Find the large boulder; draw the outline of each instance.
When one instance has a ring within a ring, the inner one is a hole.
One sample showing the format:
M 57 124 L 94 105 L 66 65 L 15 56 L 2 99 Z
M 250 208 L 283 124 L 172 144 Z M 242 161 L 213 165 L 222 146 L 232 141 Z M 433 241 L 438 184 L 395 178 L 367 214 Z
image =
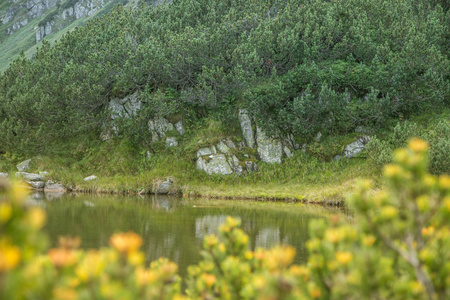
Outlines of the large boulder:
M 214 155 L 210 155 L 207 159 L 202 158 L 204 157 L 199 157 L 197 161 L 197 168 L 204 171 L 208 174 L 210 175 L 215 174 L 225 175 L 229 175 L 233 173 L 233 171 L 224 154 L 212 154 Z
M 29 170 L 30 166 L 31 159 L 27 159 L 29 160 L 26 160 L 20 163 L 16 166 L 19 172 L 24 172 Z
M 115 98 L 111 100 L 109 104 L 109 108 L 111 112 L 111 117 L 113 120 L 120 117 L 130 118 L 136 115 L 138 111 L 142 108 L 142 104 L 140 95 L 137 91 L 135 94 L 129 95 L 124 98 Z
M 51 192 L 55 191 L 59 192 L 66 191 L 66 189 L 63 185 L 50 180 L 48 180 L 45 185 L 45 191 L 51 191 Z
M 173 179 L 169 178 L 161 182 L 158 182 L 154 184 L 154 193 L 157 194 L 167 194 L 169 193 L 173 183 Z
M 45 182 L 43 181 L 26 181 L 26 183 L 27 183 L 33 187 L 35 189 L 43 189 L 45 186 Z
M 160 140 L 158 139 L 166 137 L 166 132 L 169 131 L 175 130 L 175 128 L 173 124 L 163 117 L 157 117 L 148 122 L 148 127 L 152 134 L 152 140 L 155 141 Z
M 20 172 L 16 172 L 16 177 L 21 178 L 26 181 L 43 181 L 44 179 L 41 175 L 32 173 Z
M 275 163 L 282 163 L 283 150 L 282 145 L 280 141 L 276 139 L 268 137 L 262 130 L 258 125 L 257 127 L 257 143 L 258 147 L 257 150 L 262 161 L 272 164 Z
M 215 147 L 213 146 L 211 147 L 206 147 L 200 148 L 197 152 L 197 157 L 205 156 L 207 155 L 216 154 L 217 152 Z
M 345 146 L 344 150 L 342 154 L 335 157 L 334 160 L 338 160 L 342 158 L 343 157 L 347 158 L 351 158 L 355 156 L 359 153 L 363 151 L 365 149 L 365 145 L 370 141 L 370 137 L 368 136 L 362 136 L 357 140 Z
M 0 179 L 6 179 L 10 176 L 9 175 L 8 173 L 0 172 Z
M 253 148 L 255 147 L 255 142 L 254 135 L 252 127 L 252 123 L 251 118 L 249 114 L 246 109 L 240 109 L 238 118 L 240 123 L 242 134 L 245 140 L 248 147 Z

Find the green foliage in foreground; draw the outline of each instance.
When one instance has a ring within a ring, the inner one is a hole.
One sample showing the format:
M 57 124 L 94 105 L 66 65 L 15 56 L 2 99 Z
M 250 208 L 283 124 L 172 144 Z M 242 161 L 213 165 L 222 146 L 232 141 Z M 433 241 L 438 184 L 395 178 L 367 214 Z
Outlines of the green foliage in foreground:
M 344 1 L 302 0 L 223 1 L 219 0 L 174 0 L 171 4 L 154 7 L 144 5 L 133 11 L 118 5 L 109 14 L 91 21 L 84 27 L 75 29 L 52 46 L 45 42 L 31 61 L 20 56 L 0 78 L 0 151 L 17 152 L 36 152 L 48 150 L 50 141 L 94 133 L 97 138 L 108 119 L 106 113 L 109 100 L 140 91 L 146 104 L 133 129 L 124 130 L 123 136 L 139 136 L 134 140 L 144 140 L 147 120 L 156 114 L 168 116 L 178 113 L 188 115 L 188 122 L 212 114 L 219 119 L 232 123 L 238 107 L 247 107 L 268 131 L 285 134 L 289 132 L 302 139 L 308 139 L 319 131 L 324 134 L 349 132 L 359 125 L 382 127 L 388 119 L 407 116 L 419 110 L 448 106 L 450 65 L 449 58 L 449 12 L 445 2 L 424 0 L 348 0 Z
M 133 233 L 114 234 L 110 240 L 110 247 L 87 251 L 78 250 L 79 239 L 61 238 L 59 248 L 50 249 L 46 254 L 40 254 L 45 248 L 36 235 L 44 224 L 45 214 L 41 209 L 26 207 L 22 201 L 25 194 L 16 185 L 0 203 L 0 295 L 6 299 L 156 299 L 386 299 L 447 299 L 450 295 L 450 223 L 450 177 L 444 174 L 438 178 L 426 173 L 428 144 L 420 140 L 412 140 L 407 148 L 396 151 L 396 164 L 387 166 L 384 173 L 389 185 L 383 190 L 373 193 L 369 182 L 362 182 L 351 201 L 355 209 L 357 225 L 341 224 L 337 216 L 329 227 L 321 220 L 310 225 L 312 237 L 307 245 L 310 252 L 306 265 L 291 265 L 296 251 L 290 247 L 282 246 L 267 250 L 260 249 L 253 252 L 248 250 L 248 237 L 239 227 L 240 221 L 230 218 L 221 226 L 219 237 L 209 236 L 204 239 L 203 261 L 189 268 L 186 294 L 181 293 L 181 281 L 175 264 L 162 258 L 151 263 L 149 268 L 143 266 L 143 253 L 139 251 L 143 239 Z

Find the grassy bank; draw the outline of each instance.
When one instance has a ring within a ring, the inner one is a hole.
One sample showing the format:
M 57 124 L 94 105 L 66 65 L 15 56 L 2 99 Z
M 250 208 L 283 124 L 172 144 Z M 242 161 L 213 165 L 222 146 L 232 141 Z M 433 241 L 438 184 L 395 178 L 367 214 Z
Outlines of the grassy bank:
M 417 117 L 394 123 L 383 131 L 371 131 L 372 141 L 379 141 L 371 148 L 350 159 L 332 160 L 334 156 L 341 153 L 345 145 L 355 140 L 360 134 L 353 133 L 339 136 L 324 136 L 322 141 L 309 143 L 306 151 L 296 150 L 292 158 L 284 158 L 282 164 L 267 164 L 259 162 L 259 171 L 245 175 L 211 176 L 196 169 L 196 153 L 199 148 L 217 143 L 219 139 L 231 136 L 240 139 L 240 129 L 228 127 L 216 120 L 210 119 L 201 123 L 188 125 L 186 133 L 181 139 L 179 146 L 173 148 L 155 147 L 147 149 L 128 139 L 119 137 L 108 141 L 101 141 L 88 137 L 53 144 L 51 153 L 37 156 L 6 153 L 0 156 L 0 172 L 9 172 L 12 178 L 16 170 L 15 164 L 32 157 L 31 172 L 48 171 L 50 179 L 59 182 L 72 189 L 80 192 L 136 194 L 151 193 L 157 183 L 172 177 L 174 183 L 172 192 L 191 197 L 204 197 L 228 199 L 286 200 L 336 205 L 343 204 L 346 197 L 354 191 L 356 182 L 363 178 L 374 180 L 376 188 L 382 186 L 380 156 L 384 164 L 389 162 L 389 157 L 393 149 L 400 147 L 413 137 L 425 138 L 430 137 L 431 149 L 441 154 L 433 162 L 444 168 L 449 165 L 449 149 L 447 143 L 450 130 L 448 109 L 440 112 L 428 112 Z M 94 181 L 84 182 L 84 177 L 95 175 L 99 178 Z M 439 173 L 449 173 L 445 169 Z

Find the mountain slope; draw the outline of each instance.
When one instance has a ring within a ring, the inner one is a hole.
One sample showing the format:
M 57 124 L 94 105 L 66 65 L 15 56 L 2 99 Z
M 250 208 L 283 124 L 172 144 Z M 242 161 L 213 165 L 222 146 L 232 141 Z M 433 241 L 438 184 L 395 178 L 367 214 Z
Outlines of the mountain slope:
M 104 14 L 111 10 L 114 5 L 119 3 L 126 4 L 130 0 L 5 0 L 0 6 L 0 73 L 2 73 L 17 56 L 21 51 L 25 51 L 27 57 L 30 58 L 36 53 L 36 48 L 43 39 L 54 41 L 60 38 L 63 34 L 77 26 L 84 25 L 90 19 Z

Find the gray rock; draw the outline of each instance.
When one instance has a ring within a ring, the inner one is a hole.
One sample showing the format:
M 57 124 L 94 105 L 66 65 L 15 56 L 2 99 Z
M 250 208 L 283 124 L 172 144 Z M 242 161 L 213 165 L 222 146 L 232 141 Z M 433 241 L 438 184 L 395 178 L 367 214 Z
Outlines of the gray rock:
M 265 133 L 260 129 L 262 128 L 257 127 L 257 144 L 258 146 L 257 150 L 260 156 L 261 160 L 267 163 L 281 163 L 282 161 L 283 152 L 282 145 L 280 141 L 272 138 L 267 137 Z
M 290 147 L 284 146 L 283 150 L 287 157 L 289 157 L 289 158 L 293 156 L 293 154 L 291 150 L 288 148 Z
M 174 147 L 178 146 L 178 142 L 175 137 L 168 137 L 167 139 L 166 137 L 165 146 L 166 148 L 173 147 Z
M 234 172 L 235 174 L 240 175 L 243 173 L 243 169 L 238 158 L 234 155 L 228 159 L 229 164 Z
M 8 173 L 0 172 L 0 179 L 6 179 L 10 176 L 9 175 Z
M 207 164 L 206 160 L 205 160 L 201 157 L 200 156 L 197 160 L 196 165 L 197 169 L 201 171 L 205 171 L 205 173 L 207 168 Z
M 209 175 L 216 174 L 224 175 L 228 175 L 233 173 L 233 171 L 230 166 L 226 159 L 225 155 L 221 154 L 210 155 L 210 160 L 206 165 L 206 171 Z
M 215 147 L 210 147 L 212 148 L 206 147 L 202 147 L 204 148 L 200 148 L 197 152 L 197 157 L 208 155 L 215 154 L 216 152 L 216 151 Z
M 21 178 L 28 182 L 29 181 L 42 181 L 44 180 L 42 176 L 38 174 L 22 172 L 16 172 L 16 177 Z
M 155 194 L 168 194 L 173 183 L 173 179 L 168 179 L 166 180 L 155 184 L 154 191 Z
M 161 138 L 166 137 L 166 136 L 165 132 L 170 131 L 175 129 L 173 125 L 166 119 L 162 117 L 157 117 L 154 119 L 149 121 L 148 125 L 150 130 L 152 134 L 152 141 L 156 141 L 160 139 Z
M 342 157 L 351 158 L 358 154 L 359 153 L 364 150 L 366 144 L 370 141 L 370 137 L 368 136 L 364 136 L 353 142 L 345 146 L 342 156 L 337 155 L 334 159 L 334 160 L 338 160 Z
M 229 138 L 228 138 L 224 140 L 225 144 L 230 148 L 232 149 L 236 149 L 236 147 L 232 140 Z
M 175 123 L 175 127 L 177 131 L 182 137 L 183 134 L 184 136 L 185 130 L 183 126 L 183 122 L 182 121 L 178 121 L 180 122 Z
M 98 179 L 98 177 L 94 175 L 90 175 L 92 176 L 89 176 L 85 178 L 84 177 L 84 181 L 92 181 Z
M 29 166 L 31 161 L 31 159 L 27 159 L 29 160 L 26 160 L 20 163 L 16 166 L 19 172 L 24 172 L 29 170 Z
M 243 109 L 242 108 L 239 112 L 239 116 L 238 117 L 240 124 L 242 133 L 248 147 L 253 148 L 255 147 L 255 142 L 254 135 L 252 127 L 252 122 L 247 110 Z
M 66 189 L 63 185 L 50 180 L 46 182 L 45 187 L 45 191 L 66 191 Z
M 130 118 L 136 115 L 138 111 L 142 108 L 142 104 L 139 92 L 134 93 L 123 98 L 115 98 L 111 100 L 108 107 L 111 112 L 111 118 L 114 119 L 121 117 Z
M 218 143 L 216 147 L 219 152 L 226 154 L 230 151 L 230 148 L 222 141 Z
M 251 161 L 245 161 L 245 165 L 246 165 L 247 172 L 251 173 L 252 172 L 256 172 L 258 170 L 258 166 L 255 162 Z
M 35 189 L 43 189 L 45 186 L 45 182 L 41 181 L 25 181 Z

